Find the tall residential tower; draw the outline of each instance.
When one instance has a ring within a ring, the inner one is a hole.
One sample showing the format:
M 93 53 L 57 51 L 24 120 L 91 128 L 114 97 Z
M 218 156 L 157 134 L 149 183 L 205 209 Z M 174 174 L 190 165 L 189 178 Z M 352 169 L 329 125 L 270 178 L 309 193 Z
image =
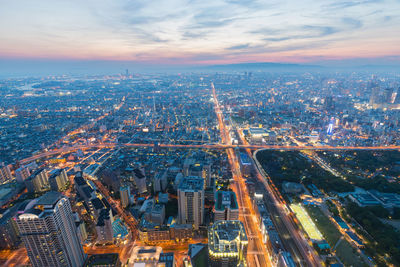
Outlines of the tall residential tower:
M 179 223 L 184 224 L 192 224 L 196 230 L 202 223 L 203 225 L 204 211 L 204 180 L 200 177 L 196 177 L 190 176 L 188 177 L 184 177 L 180 184 L 178 188 L 178 209 Z
M 58 192 L 50 191 L 41 197 L 33 200 L 27 205 L 23 213 L 16 216 L 16 221 L 21 238 L 25 245 L 28 255 L 33 266 L 58 266 L 69 267 L 82 266 L 86 256 L 84 252 L 78 236 L 69 199 Z

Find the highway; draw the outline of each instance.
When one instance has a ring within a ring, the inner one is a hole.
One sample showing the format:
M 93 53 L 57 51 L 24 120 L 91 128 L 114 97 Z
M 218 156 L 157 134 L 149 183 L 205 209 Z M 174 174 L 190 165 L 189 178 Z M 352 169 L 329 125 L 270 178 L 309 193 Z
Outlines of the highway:
M 366 146 L 362 147 L 346 146 L 312 146 L 300 144 L 290 146 L 274 145 L 249 145 L 240 132 L 239 135 L 242 143 L 238 145 L 233 145 L 217 98 L 215 87 L 211 84 L 214 107 L 220 132 L 221 143 L 209 144 L 179 144 L 165 143 L 157 144 L 159 148 L 174 149 L 195 149 L 226 150 L 233 178 L 232 189 L 236 193 L 240 210 L 239 218 L 244 224 L 249 241 L 247 261 L 248 266 L 273 266 L 266 247 L 262 241 L 262 237 L 259 225 L 257 221 L 257 215 L 253 208 L 250 197 L 246 189 L 245 179 L 241 173 L 238 157 L 234 148 L 244 149 L 250 157 L 254 159 L 252 151 L 261 149 L 278 150 L 393 150 L 400 150 L 400 146 Z M 304 266 L 322 266 L 319 258 L 310 246 L 286 209 L 286 205 L 268 176 L 256 163 L 256 178 L 265 188 L 265 201 L 274 223 L 281 237 L 284 246 L 298 263 Z M 45 151 L 19 161 L 20 164 L 26 164 L 33 161 L 56 155 L 60 155 L 80 150 L 86 150 L 108 148 L 112 149 L 131 148 L 154 147 L 154 143 L 98 143 L 94 144 L 66 146 Z M 137 222 L 120 207 L 120 203 L 112 199 L 99 181 L 94 181 L 99 189 L 128 225 L 135 238 L 137 230 Z M 11 266 L 17 262 L 27 261 L 25 249 L 21 249 L 11 255 L 7 262 Z M 102 250 L 111 252 L 111 248 L 86 248 L 87 251 L 98 252 Z M 132 242 L 124 247 L 124 258 L 128 257 Z M 87 125 L 67 134 L 69 136 L 77 133 L 92 125 Z M 108 113 L 96 119 L 96 122 L 109 115 Z M 56 147 L 63 139 L 62 139 L 51 147 Z M 181 252 L 187 248 L 176 248 Z M 318 162 L 329 169 L 327 164 Z M 124 99 L 118 107 L 119 109 L 124 103 Z M 112 248 L 118 251 L 123 248 Z
M 358 147 L 348 146 L 292 146 L 270 145 L 250 145 L 246 144 L 236 145 L 221 143 L 223 144 L 157 144 L 158 147 L 163 148 L 188 149 L 186 148 L 201 149 L 217 149 L 222 150 L 236 148 L 240 148 L 254 150 L 262 149 L 277 150 L 351 150 L 400 150 L 400 146 L 362 146 Z M 20 160 L 20 164 L 26 164 L 35 160 L 60 154 L 73 152 L 79 150 L 85 150 L 95 148 L 127 148 L 154 147 L 155 145 L 151 143 L 125 143 L 121 144 L 115 143 L 95 143 L 97 144 L 80 145 L 64 147 L 40 153 L 24 159 Z
M 231 168 L 234 181 L 233 191 L 235 192 L 238 200 L 239 208 L 239 216 L 244 225 L 249 242 L 247 256 L 248 266 L 273 266 L 270 260 L 270 258 L 265 245 L 264 245 L 260 229 L 258 225 L 255 212 L 251 203 L 251 199 L 246 190 L 245 180 L 241 174 L 239 162 L 233 147 L 226 148 L 229 163 Z M 229 133 L 223 119 L 222 114 L 213 83 L 211 83 L 212 91 L 216 113 L 218 121 L 221 138 L 221 142 L 224 144 L 231 144 Z
M 310 246 L 304 236 L 299 230 L 299 229 L 286 210 L 286 204 L 281 197 L 279 192 L 275 187 L 271 187 L 273 184 L 269 176 L 261 167 L 256 158 L 256 153 L 254 157 L 251 149 L 247 148 L 246 151 L 249 157 L 254 159 L 255 165 L 256 177 L 260 184 L 262 184 L 264 188 L 264 201 L 271 215 L 271 218 L 281 238 L 284 248 L 289 252 L 290 252 L 295 262 L 301 266 L 322 266 L 320 258 Z M 246 145 L 248 144 L 241 131 L 238 131 L 238 135 L 242 144 Z

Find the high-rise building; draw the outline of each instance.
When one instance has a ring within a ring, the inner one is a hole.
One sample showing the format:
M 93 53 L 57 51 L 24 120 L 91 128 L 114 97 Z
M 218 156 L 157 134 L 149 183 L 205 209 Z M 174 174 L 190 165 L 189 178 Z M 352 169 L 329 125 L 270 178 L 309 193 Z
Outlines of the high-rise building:
M 202 177 L 204 178 L 205 182 L 205 188 L 212 186 L 211 181 L 211 164 L 207 163 L 204 163 L 202 167 Z
M 22 166 L 16 170 L 15 169 L 15 173 L 16 179 L 18 183 L 22 183 L 30 176 L 30 172 L 29 168 Z
M 56 191 L 64 191 L 66 188 L 69 180 L 68 179 L 65 169 L 57 169 L 50 172 L 49 182 L 51 190 Z
M 48 177 L 47 172 L 43 169 L 39 169 L 34 172 L 26 179 L 24 181 L 25 184 L 29 193 L 34 193 L 41 192 L 48 189 L 49 188 L 48 181 Z
M 120 187 L 120 196 L 122 207 L 125 208 L 129 205 L 131 196 L 130 190 L 130 186 L 128 185 Z
M 208 231 L 208 238 L 209 266 L 214 267 L 230 267 L 245 266 L 247 253 L 248 239 L 242 222 L 237 220 L 231 221 L 218 221 L 211 226 Z
M 33 200 L 28 204 L 23 212 L 15 217 L 19 232 L 22 240 L 25 245 L 28 255 L 33 266 L 82 266 L 85 260 L 85 255 L 76 230 L 72 211 L 69 199 L 57 192 L 51 191 L 41 197 Z
M 4 183 L 5 182 L 13 179 L 9 166 L 4 164 L 5 163 L 0 163 L 0 183 Z
M 17 214 L 19 207 L 24 203 L 19 203 L 8 209 L 4 210 L 4 212 L 0 214 L 0 249 L 9 249 L 16 248 L 20 242 L 20 240 L 16 223 L 14 219 L 12 218 Z
M 139 194 L 142 194 L 147 192 L 146 177 L 143 170 L 137 168 L 133 170 L 133 175 L 136 186 Z
M 237 201 L 235 193 L 231 191 L 217 191 L 215 195 L 214 217 L 214 221 L 225 220 L 238 220 L 239 216 L 239 210 Z
M 202 223 L 203 225 L 204 215 L 204 181 L 202 177 L 197 177 L 189 176 L 183 178 L 178 188 L 178 209 L 179 223 L 184 224 L 192 224 L 197 230 Z

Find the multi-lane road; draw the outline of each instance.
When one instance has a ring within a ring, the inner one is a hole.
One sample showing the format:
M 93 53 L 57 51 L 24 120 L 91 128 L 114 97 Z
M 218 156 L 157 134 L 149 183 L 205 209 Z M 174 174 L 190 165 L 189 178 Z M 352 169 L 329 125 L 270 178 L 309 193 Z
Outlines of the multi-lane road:
M 173 148 L 180 149 L 178 148 L 209 149 L 215 149 L 222 150 L 234 148 L 238 148 L 256 150 L 260 149 L 279 150 L 400 150 L 400 146 L 329 146 L 294 146 L 272 145 L 245 145 L 243 144 L 239 145 L 227 144 L 221 143 L 223 144 L 157 144 L 158 147 L 163 148 Z M 95 143 L 95 144 L 68 146 L 39 153 L 19 161 L 22 164 L 26 164 L 35 160 L 64 153 L 68 153 L 79 150 L 85 150 L 95 148 L 126 148 L 153 147 L 156 145 L 152 143 Z
M 221 143 L 205 144 L 178 144 L 166 143 L 156 144 L 160 148 L 183 149 L 209 149 L 226 150 L 234 181 L 232 188 L 235 192 L 238 198 L 238 203 L 240 207 L 240 218 L 244 224 L 249 238 L 248 261 L 248 266 L 272 266 L 269 255 L 263 241 L 251 200 L 246 189 L 245 180 L 242 175 L 240 170 L 239 161 L 234 149 L 237 148 L 244 149 L 252 158 L 252 151 L 260 149 L 281 150 L 400 150 L 400 146 L 369 146 L 365 147 L 343 146 L 311 146 L 299 144 L 291 146 L 273 145 L 250 145 L 244 140 L 243 135 L 238 133 L 243 142 L 239 145 L 233 145 L 218 101 L 215 89 L 212 83 L 211 87 L 214 100 L 214 105 L 220 131 Z M 277 191 L 268 184 L 268 175 L 256 167 L 256 177 L 260 183 L 264 185 L 266 194 L 266 203 L 269 210 L 273 216 L 273 220 L 283 240 L 285 248 L 292 253 L 295 259 L 304 266 L 321 266 L 320 259 L 309 245 L 295 223 L 285 209 L 285 204 L 281 200 Z M 64 154 L 79 150 L 83 150 L 107 148 L 115 149 L 128 148 L 155 147 L 154 143 L 95 143 L 97 144 L 65 146 L 60 148 L 56 148 L 40 153 L 19 161 L 22 165 L 35 160 L 61 154 Z M 125 219 L 128 223 L 131 229 L 135 233 L 136 223 L 126 217 Z M 95 121 L 99 120 L 110 114 L 105 114 Z M 67 135 L 73 134 L 78 132 L 82 129 L 72 132 Z M 120 104 L 119 109 L 124 103 L 124 99 Z
M 264 244 L 260 229 L 257 223 L 256 214 L 251 203 L 248 193 L 245 189 L 246 188 L 245 181 L 241 173 L 239 162 L 238 158 L 233 148 L 233 147 L 226 148 L 229 163 L 231 168 L 234 181 L 233 191 L 236 193 L 239 206 L 239 216 L 244 224 L 249 242 L 247 253 L 248 266 L 273 266 L 268 253 Z M 217 97 L 215 89 L 213 84 L 211 84 L 215 110 L 217 116 L 221 139 L 221 143 L 229 145 L 231 142 L 229 132 L 225 124 Z

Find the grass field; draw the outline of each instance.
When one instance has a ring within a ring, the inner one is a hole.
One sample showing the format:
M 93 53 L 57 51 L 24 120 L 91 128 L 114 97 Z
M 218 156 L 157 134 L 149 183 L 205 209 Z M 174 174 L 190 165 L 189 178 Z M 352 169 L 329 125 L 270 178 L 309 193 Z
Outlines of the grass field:
M 334 224 L 325 215 L 318 207 L 310 206 L 304 206 L 308 213 L 315 223 L 317 227 L 321 232 L 325 239 L 331 247 L 333 249 L 336 244 L 340 238 L 341 234 Z M 336 254 L 345 266 L 362 267 L 367 266 L 364 262 L 360 257 L 358 252 L 354 250 L 352 246 L 346 240 L 342 240 L 340 244 L 337 247 L 335 252 Z

